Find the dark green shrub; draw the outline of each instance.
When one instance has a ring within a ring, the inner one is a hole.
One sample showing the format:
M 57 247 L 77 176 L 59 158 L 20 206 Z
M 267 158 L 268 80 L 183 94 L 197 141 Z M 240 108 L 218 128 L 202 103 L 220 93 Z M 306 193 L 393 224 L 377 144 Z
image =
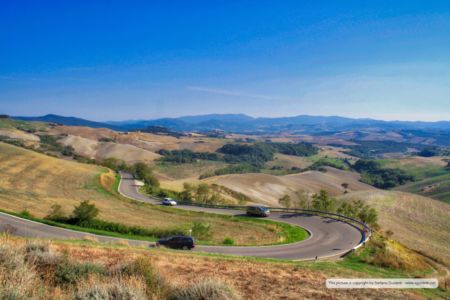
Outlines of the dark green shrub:
M 227 245 L 234 245 L 235 243 L 234 239 L 230 238 L 231 237 L 227 237 L 223 240 L 222 244 Z
M 26 218 L 28 218 L 32 217 L 32 214 L 26 209 L 25 209 L 21 211 L 20 214 L 22 216 Z
M 85 200 L 78 205 L 74 209 L 72 218 L 75 223 L 78 224 L 84 223 L 88 223 L 95 219 L 96 216 L 98 215 L 99 211 L 94 204 L 90 204 L 89 201 Z
M 192 236 L 193 236 L 198 239 L 208 239 L 210 236 L 211 235 L 210 230 L 210 226 L 209 224 L 205 224 L 201 222 L 194 221 L 192 227 Z

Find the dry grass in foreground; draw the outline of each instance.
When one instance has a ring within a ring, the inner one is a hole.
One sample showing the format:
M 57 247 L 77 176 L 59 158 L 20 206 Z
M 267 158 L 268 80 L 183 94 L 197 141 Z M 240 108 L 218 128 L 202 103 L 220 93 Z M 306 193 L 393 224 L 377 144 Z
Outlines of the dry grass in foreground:
M 340 276 L 355 277 L 366 277 L 364 273 L 350 270 L 314 270 L 312 264 L 290 264 L 215 257 L 207 257 L 170 251 L 94 245 L 88 244 L 56 243 L 29 241 L 19 238 L 1 236 L 0 241 L 0 296 L 4 298 L 13 295 L 9 299 L 33 298 L 38 299 L 201 299 L 332 299 L 426 299 L 416 291 L 396 290 L 341 290 L 325 289 L 325 278 Z
M 100 209 L 99 219 L 115 222 L 119 221 L 125 225 L 147 227 L 155 227 L 163 229 L 191 227 L 194 221 L 210 224 L 211 241 L 221 243 L 225 237 L 232 237 L 237 244 L 267 244 L 281 242 L 283 237 L 279 236 L 280 228 L 274 224 L 259 224 L 251 222 L 239 222 L 206 214 L 202 214 L 194 212 L 176 212 L 123 198 L 107 191 L 101 186 L 100 181 L 108 187 L 113 187 L 114 177 L 111 173 L 102 176 L 100 180 L 100 175 L 108 170 L 94 165 L 83 164 L 51 157 L 28 150 L 0 142 L 0 207 L 5 210 L 16 212 L 27 210 L 36 217 L 43 218 L 49 213 L 53 204 L 61 205 L 65 214 L 70 214 L 75 206 L 87 199 Z

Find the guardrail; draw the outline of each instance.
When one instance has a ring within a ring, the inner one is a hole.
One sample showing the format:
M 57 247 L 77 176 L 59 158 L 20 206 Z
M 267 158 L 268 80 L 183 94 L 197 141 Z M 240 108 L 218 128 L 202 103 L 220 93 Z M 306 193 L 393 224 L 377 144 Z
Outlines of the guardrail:
M 303 214 L 316 215 L 338 219 L 345 222 L 358 227 L 361 232 L 363 236 L 362 241 L 355 249 L 359 247 L 368 240 L 372 234 L 372 229 L 365 223 L 357 219 L 353 218 L 343 215 L 335 213 L 323 211 L 306 209 L 294 208 L 272 207 L 268 207 L 269 210 L 275 212 L 282 212 Z M 177 200 L 177 204 L 184 205 L 202 207 L 209 208 L 237 210 L 246 210 L 248 206 L 219 205 L 221 204 L 207 204 L 197 203 L 186 201 L 181 201 Z M 155 197 L 155 198 L 163 199 L 159 197 Z

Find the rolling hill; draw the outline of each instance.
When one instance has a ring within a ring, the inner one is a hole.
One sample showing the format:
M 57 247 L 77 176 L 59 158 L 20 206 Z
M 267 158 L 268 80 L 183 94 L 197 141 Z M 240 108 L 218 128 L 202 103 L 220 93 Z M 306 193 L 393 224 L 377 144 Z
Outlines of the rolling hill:
M 341 185 L 344 183 L 349 183 L 348 191 L 375 190 L 375 188 L 359 181 L 360 176 L 356 173 L 336 169 L 326 166 L 327 172 L 313 171 L 309 171 L 297 174 L 281 176 L 277 176 L 259 173 L 226 175 L 209 178 L 203 181 L 207 183 L 213 183 L 227 187 L 233 190 L 244 194 L 251 198 L 253 201 L 271 206 L 279 206 L 278 199 L 287 194 L 293 196 L 298 191 L 304 191 L 310 193 L 316 193 L 323 189 L 328 191 L 331 195 L 336 196 L 344 194 L 344 189 Z
M 340 197 L 341 201 L 362 200 L 379 211 L 379 224 L 384 231 L 391 230 L 393 233 L 393 238 L 399 241 L 411 249 L 415 250 L 440 261 L 450 267 L 450 205 L 445 203 L 421 196 L 402 192 L 374 190 L 376 191 L 364 191 L 348 194 Z
M 34 216 L 41 218 L 46 216 L 50 211 L 52 205 L 57 204 L 61 205 L 64 212 L 68 215 L 81 201 L 88 200 L 96 205 L 100 211 L 99 218 L 132 226 L 153 227 L 164 229 L 177 228 L 190 228 L 194 221 L 208 223 L 211 227 L 212 240 L 220 244 L 225 236 L 233 237 L 237 243 L 270 243 L 279 241 L 278 230 L 268 225 L 249 222 L 241 223 L 230 219 L 218 218 L 217 216 L 193 212 L 185 213 L 179 213 L 127 199 L 117 195 L 112 189 L 115 181 L 115 175 L 104 168 L 89 164 L 83 164 L 56 158 L 0 142 L 0 207 L 4 210 L 20 213 L 19 212 L 26 210 Z
M 100 142 L 78 136 L 69 135 L 69 136 L 62 138 L 59 142 L 66 146 L 72 146 L 77 154 L 90 158 L 94 158 L 100 160 L 111 157 L 120 159 L 129 164 L 137 162 L 151 162 L 160 157 L 160 155 L 150 151 L 128 144 L 121 144 L 109 142 Z

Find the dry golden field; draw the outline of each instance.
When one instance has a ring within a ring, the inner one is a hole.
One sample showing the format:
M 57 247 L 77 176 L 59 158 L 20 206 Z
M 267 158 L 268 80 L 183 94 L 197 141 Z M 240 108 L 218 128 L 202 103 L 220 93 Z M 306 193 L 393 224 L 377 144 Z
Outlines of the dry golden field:
M 68 145 L 72 146 L 77 154 L 90 158 L 94 158 L 100 160 L 107 158 L 118 158 L 129 164 L 137 162 L 145 162 L 150 163 L 161 156 L 155 153 L 135 146 L 130 144 L 122 144 L 107 142 L 100 142 L 78 136 L 69 135 L 61 139 L 60 142 L 64 145 L 68 146 Z
M 105 168 L 54 158 L 7 144 L 0 143 L 0 207 L 5 210 L 19 212 L 26 209 L 34 216 L 43 217 L 48 214 L 53 204 L 60 204 L 68 215 L 76 204 L 84 200 L 92 201 L 101 210 L 99 218 L 115 222 L 119 219 L 123 224 L 149 227 L 170 228 L 188 226 L 194 221 L 204 222 L 210 224 L 212 240 L 220 243 L 225 236 L 233 237 L 238 244 L 266 244 L 280 241 L 277 228 L 273 228 L 273 225 L 263 225 L 245 222 L 235 222 L 231 220 L 193 212 L 184 212 L 174 213 L 169 210 L 126 199 L 106 191 L 100 184 L 100 174 L 107 172 Z M 102 182 L 111 187 L 111 178 L 107 179 L 108 175 L 104 175 Z

